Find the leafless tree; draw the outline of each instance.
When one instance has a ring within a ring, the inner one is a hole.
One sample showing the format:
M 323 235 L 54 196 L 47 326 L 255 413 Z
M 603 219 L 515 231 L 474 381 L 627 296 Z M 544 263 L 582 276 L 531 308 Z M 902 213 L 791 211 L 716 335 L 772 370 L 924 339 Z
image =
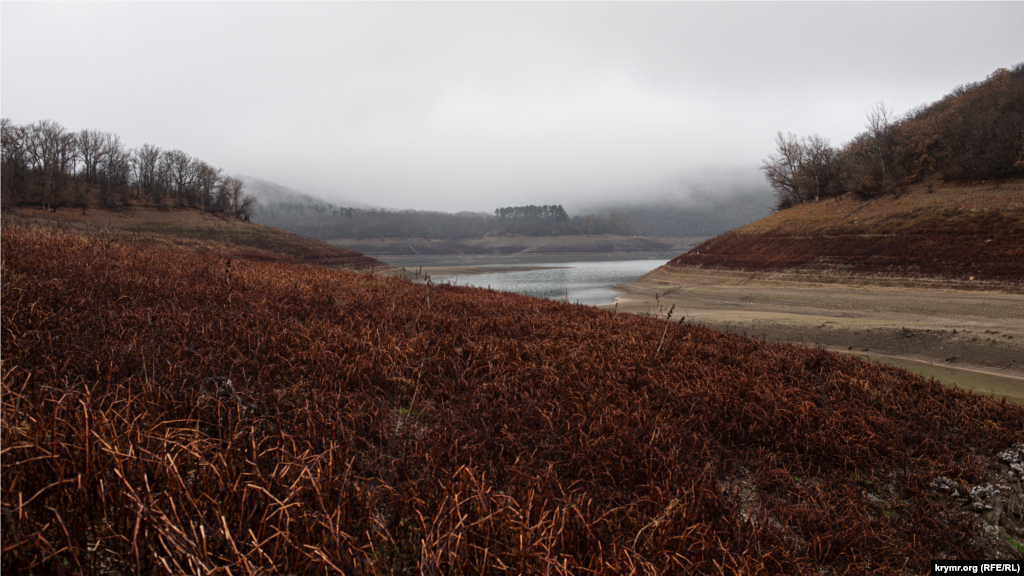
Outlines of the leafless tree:
M 215 168 L 203 161 L 196 159 L 194 162 L 195 180 L 199 203 L 203 211 L 208 207 L 217 210 L 216 193 L 221 176 L 222 170 Z
M 105 133 L 101 151 L 101 156 L 98 167 L 98 173 L 101 185 L 101 193 L 104 204 L 113 205 L 115 195 L 119 192 L 122 204 L 127 204 L 129 200 L 132 166 L 131 168 L 131 155 L 124 147 L 118 135 L 111 133 Z
M 163 190 L 160 181 L 160 161 L 161 151 L 159 147 L 147 143 L 133 152 L 133 162 L 135 166 L 137 184 L 151 201 L 158 203 L 162 201 Z
M 784 137 L 779 130 L 776 137 L 776 151 L 764 160 L 761 167 L 770 186 L 774 189 L 777 201 L 776 208 L 783 209 L 801 203 L 805 200 L 795 177 L 800 168 L 803 157 L 803 148 L 796 136 L 791 133 Z
M 46 210 L 55 210 L 67 201 L 67 195 L 74 173 L 74 169 L 77 156 L 77 139 L 66 131 L 59 123 L 49 120 L 43 120 L 28 126 L 26 132 L 26 150 L 30 169 L 35 175 L 37 194 L 36 200 L 40 202 Z
M 82 129 L 77 136 L 78 142 L 79 158 L 82 164 L 81 174 L 85 181 L 93 183 L 98 182 L 98 175 L 99 167 L 104 151 L 104 144 L 108 135 L 97 130 L 90 130 Z
M 868 123 L 865 125 L 872 139 L 872 144 L 876 153 L 874 160 L 876 166 L 878 185 L 882 193 L 888 192 L 892 186 L 892 179 L 890 162 L 893 150 L 894 133 L 896 124 L 892 109 L 887 107 L 880 99 L 867 114 Z
M 9 118 L 1 118 L 0 123 L 0 140 L 2 140 L 2 168 L 0 168 L 0 177 L 2 181 L 0 185 L 0 207 L 5 207 L 21 200 L 27 183 L 28 173 L 28 164 L 26 155 L 27 135 L 25 127 L 14 124 Z
M 195 203 L 196 163 L 188 154 L 180 150 L 164 151 L 168 171 L 168 175 L 179 204 Z
M 230 193 L 232 211 L 235 216 L 249 222 L 258 198 L 254 195 L 244 193 L 244 185 L 242 180 L 234 178 L 227 178 L 226 181 L 228 189 Z
M 215 191 L 214 204 L 217 210 L 226 213 L 233 214 L 233 206 L 231 188 L 232 178 L 222 174 L 218 179 Z
M 802 190 L 806 201 L 812 195 L 816 202 L 823 196 L 833 195 L 839 192 L 837 189 L 838 179 L 837 169 L 838 151 L 832 148 L 828 139 L 816 134 L 802 139 L 800 148 L 801 156 L 799 169 L 794 178 L 798 188 Z

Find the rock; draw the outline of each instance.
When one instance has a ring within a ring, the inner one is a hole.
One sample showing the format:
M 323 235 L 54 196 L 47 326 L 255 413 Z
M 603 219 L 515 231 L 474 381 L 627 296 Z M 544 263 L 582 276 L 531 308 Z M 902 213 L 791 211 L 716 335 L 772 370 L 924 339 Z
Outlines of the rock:
M 203 401 L 211 397 L 223 400 L 233 401 L 239 406 L 252 415 L 257 414 L 257 409 L 255 405 L 245 402 L 237 393 L 234 388 L 232 381 L 226 377 L 207 377 L 201 381 L 197 386 L 200 392 L 200 400 Z

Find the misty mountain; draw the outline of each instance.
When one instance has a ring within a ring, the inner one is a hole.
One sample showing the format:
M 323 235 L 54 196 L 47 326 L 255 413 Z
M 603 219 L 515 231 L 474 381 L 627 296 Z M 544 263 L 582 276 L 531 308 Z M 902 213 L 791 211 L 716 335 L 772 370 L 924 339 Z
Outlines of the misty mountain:
M 716 235 L 747 224 L 770 214 L 774 204 L 773 192 L 767 184 L 761 171 L 753 166 L 734 166 L 730 167 L 707 167 L 681 175 L 676 180 L 666 182 L 658 189 L 637 193 L 623 193 L 617 196 L 625 200 L 569 206 L 572 213 L 594 214 L 607 218 L 614 217 L 627 223 L 635 235 L 651 237 L 684 237 Z
M 569 206 L 567 211 L 554 201 L 544 206 L 495 207 L 494 213 L 384 209 L 349 200 L 341 205 L 254 177 L 241 176 L 248 192 L 260 194 L 252 217 L 252 221 L 322 240 L 345 238 L 419 238 L 460 239 L 510 235 L 525 236 L 608 234 L 653 237 L 682 237 L 711 236 L 748 224 L 771 213 L 774 198 L 759 169 L 735 168 L 706 168 L 663 184 L 659 189 L 619 194 L 631 201 Z
M 665 200 L 644 204 L 606 207 L 587 213 L 558 218 L 524 216 L 517 218 L 470 212 L 450 213 L 429 211 L 369 209 L 336 206 L 328 203 L 275 202 L 257 203 L 252 221 L 323 240 L 345 238 L 384 238 L 388 237 L 458 239 L 508 235 L 537 236 L 604 234 L 656 237 L 686 237 L 715 235 L 746 224 L 769 214 L 773 200 L 771 194 L 763 192 L 742 194 L 705 203 L 695 202 L 681 203 Z
M 239 174 L 234 176 L 244 183 L 245 189 L 248 193 L 257 195 L 259 203 L 265 206 L 276 204 L 287 204 L 309 206 L 337 206 L 325 200 L 257 177 Z M 344 201 L 345 206 L 364 208 L 370 208 L 368 204 L 356 201 Z
M 733 194 L 719 198 L 698 198 L 687 201 L 660 199 L 646 203 L 606 205 L 590 210 L 596 215 L 625 221 L 630 228 L 632 234 L 650 237 L 674 237 L 713 236 L 744 225 L 769 215 L 772 211 L 774 199 L 770 191 L 762 188 Z

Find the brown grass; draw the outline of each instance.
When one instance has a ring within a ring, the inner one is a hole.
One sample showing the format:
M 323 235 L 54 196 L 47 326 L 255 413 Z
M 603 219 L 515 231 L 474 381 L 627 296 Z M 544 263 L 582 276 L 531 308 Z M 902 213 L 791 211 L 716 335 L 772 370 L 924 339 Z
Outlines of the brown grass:
M 226 258 L 242 258 L 252 260 L 302 263 L 356 270 L 375 268 L 390 268 L 387 264 L 359 253 L 275 228 L 258 225 L 189 208 L 154 208 L 133 206 L 115 210 L 89 209 L 85 214 L 71 210 L 61 210 L 53 214 L 30 208 L 8 209 L 4 215 L 4 224 L 58 230 L 94 238 L 115 239 L 129 239 L 135 243 L 144 242 L 148 245 L 170 247 L 182 250 L 216 253 Z
M 923 571 L 932 556 L 982 557 L 971 519 L 928 485 L 939 474 L 973 485 L 986 480 L 981 458 L 1024 438 L 1024 409 L 979 398 L 894 369 L 828 353 L 750 339 L 693 326 L 486 290 L 433 285 L 278 262 L 226 261 L 218 254 L 175 251 L 125 239 L 113 241 L 7 226 L 2 229 L 2 561 L 11 573 L 347 573 L 351 574 L 532 573 L 579 574 L 643 573 L 858 574 Z

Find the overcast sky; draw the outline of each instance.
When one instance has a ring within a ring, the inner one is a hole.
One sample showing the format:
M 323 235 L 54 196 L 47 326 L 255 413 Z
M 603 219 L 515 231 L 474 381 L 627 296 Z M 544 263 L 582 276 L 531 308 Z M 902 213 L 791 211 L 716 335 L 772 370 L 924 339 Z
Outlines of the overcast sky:
M 24 3 L 0 2 L 0 114 L 20 124 L 52 118 L 71 130 L 91 128 L 118 133 L 129 147 L 149 142 L 166 149 L 179 148 L 233 174 L 252 175 L 337 202 L 349 200 L 396 208 L 490 211 L 501 204 L 556 203 L 572 206 L 645 198 L 717 172 L 747 181 L 772 148 L 775 132 L 818 133 L 841 145 L 863 129 L 867 108 L 882 99 L 898 113 L 939 98 L 958 84 L 982 80 L 993 71 L 1024 60 L 1024 3 L 303 3 Z

